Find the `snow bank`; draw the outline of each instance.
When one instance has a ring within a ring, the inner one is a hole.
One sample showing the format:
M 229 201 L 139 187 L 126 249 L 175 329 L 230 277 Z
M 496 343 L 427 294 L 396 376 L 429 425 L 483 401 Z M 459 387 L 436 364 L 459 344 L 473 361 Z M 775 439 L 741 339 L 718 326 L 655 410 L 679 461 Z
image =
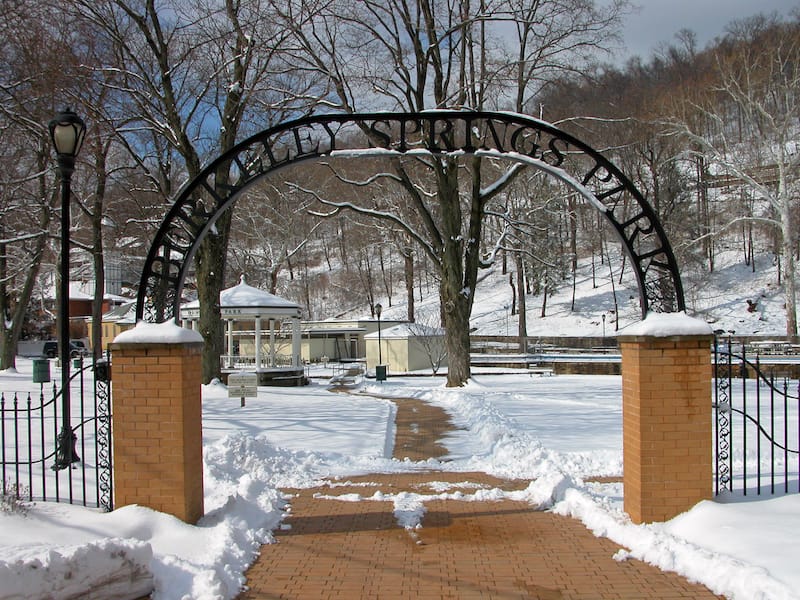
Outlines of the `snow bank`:
M 713 335 L 713 330 L 706 322 L 696 318 L 687 316 L 684 311 L 673 313 L 649 313 L 644 320 L 625 328 L 617 334 L 621 336 L 644 336 L 659 337 L 705 335 Z
M 168 344 L 178 344 L 183 343 L 204 342 L 200 333 L 179 326 L 173 321 L 169 321 L 162 323 L 148 323 L 141 321 L 133 328 L 121 333 L 114 339 L 114 343 L 137 344 L 163 343 Z
M 25 557 L 11 562 L 0 561 L 0 598 L 4 600 L 23 600 L 33 598 L 51 598 L 55 600 L 83 597 L 91 589 L 94 600 L 133 599 L 148 595 L 153 589 L 153 578 L 150 572 L 150 565 L 153 555 L 150 544 L 130 539 L 104 539 L 82 545 L 30 551 Z
M 716 552 L 670 533 L 676 528 L 675 523 L 686 517 L 682 515 L 665 524 L 661 523 L 634 525 L 622 510 L 609 504 L 603 496 L 594 495 L 584 490 L 568 489 L 562 500 L 553 507 L 553 512 L 579 519 L 596 535 L 608 538 L 629 549 L 618 551 L 613 558 L 621 561 L 634 558 L 652 565 L 662 570 L 675 572 L 685 577 L 690 581 L 704 585 L 714 593 L 735 600 L 789 600 L 798 598 L 793 589 L 776 579 L 773 574 L 763 568 L 731 556 L 724 551 Z M 702 537 L 704 547 L 709 538 L 713 539 L 718 533 L 701 518 L 691 517 L 693 525 L 697 527 L 695 535 Z M 726 525 L 730 529 L 735 521 L 729 521 Z M 687 513 L 694 514 L 697 508 Z M 757 546 L 763 545 L 764 539 Z
M 234 434 L 226 437 L 207 448 L 205 480 L 207 513 L 196 526 L 187 524 L 172 516 L 139 506 L 125 506 L 108 513 L 66 504 L 36 503 L 24 514 L 3 514 L 0 532 L 0 555 L 6 560 L 0 563 L 0 600 L 13 600 L 27 598 L 83 598 L 91 590 L 92 598 L 138 598 L 151 593 L 154 600 L 189 598 L 196 600 L 216 600 L 236 597 L 245 581 L 244 572 L 256 557 L 262 544 L 274 541 L 270 532 L 280 525 L 285 502 L 275 483 L 314 481 L 306 474 L 314 462 L 276 449 L 264 441 Z M 42 540 L 31 547 L 30 540 Z

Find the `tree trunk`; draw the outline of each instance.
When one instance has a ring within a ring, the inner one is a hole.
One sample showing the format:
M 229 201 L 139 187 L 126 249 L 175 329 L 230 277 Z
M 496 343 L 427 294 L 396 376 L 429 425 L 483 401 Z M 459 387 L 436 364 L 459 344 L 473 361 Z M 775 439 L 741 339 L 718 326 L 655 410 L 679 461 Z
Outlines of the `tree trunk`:
M 460 286 L 453 286 L 443 280 L 441 288 L 441 297 L 444 317 L 445 341 L 448 358 L 448 364 L 447 387 L 458 387 L 464 385 L 469 379 L 471 374 L 470 365 L 470 347 L 469 324 L 470 311 L 468 300 L 461 292 Z
M 546 318 L 546 313 L 548 294 L 548 285 L 545 281 L 543 292 L 543 298 L 541 311 L 540 318 Z
M 348 255 L 348 241 L 345 226 L 345 222 L 343 218 L 339 218 L 337 221 L 337 235 L 340 253 L 340 263 L 344 266 L 345 272 L 348 272 L 350 267 L 350 261 Z
M 92 337 L 90 341 L 92 349 L 92 355 L 95 360 L 102 357 L 102 325 L 103 303 L 105 292 L 105 282 L 104 259 L 102 228 L 103 216 L 103 206 L 107 182 L 106 157 L 102 147 L 98 147 L 95 153 L 95 174 L 97 179 L 91 216 L 93 269 L 95 278 L 95 287 L 92 305 Z
M 442 233 L 440 297 L 445 331 L 445 343 L 448 355 L 448 366 L 447 387 L 458 387 L 463 385 L 470 379 L 470 356 L 469 321 L 474 293 L 474 282 L 477 276 L 477 258 L 470 247 L 466 247 L 462 230 L 463 221 L 458 182 L 458 170 L 455 160 L 445 159 L 437 167 L 437 191 L 442 210 Z M 470 230 L 468 239 L 476 244 L 480 238 L 480 232 L 473 232 L 475 214 L 470 215 Z M 473 201 L 473 214 L 475 209 Z
M 268 291 L 272 294 L 276 294 L 277 292 L 278 276 L 281 269 L 280 262 L 273 269 L 269 269 L 268 274 Z
M 512 316 L 516 314 L 516 304 L 517 298 L 515 280 L 515 274 L 509 274 L 509 284 L 511 288 L 511 295 L 512 299 L 510 312 Z
M 224 329 L 220 308 L 220 293 L 223 288 L 228 241 L 231 223 L 231 211 L 226 211 L 217 221 L 215 229 L 209 233 L 200 245 L 195 260 L 197 282 L 205 282 L 205 285 L 198 285 L 198 296 L 200 308 L 198 327 L 205 343 L 202 359 L 202 372 L 203 384 L 221 376 L 220 356 L 224 353 Z
M 795 253 L 793 220 L 788 200 L 781 205 L 785 207 L 781 216 L 782 233 L 783 279 L 786 320 L 786 332 L 788 336 L 796 336 L 798 332 L 797 325 L 797 303 Z
M 303 286 L 302 288 L 304 301 L 309 319 L 314 320 L 314 313 L 311 300 L 310 281 L 308 258 L 306 255 L 303 261 Z
M 609 251 L 608 245 L 606 243 L 606 252 L 609 253 L 607 257 L 607 262 L 609 270 L 609 280 L 611 284 L 612 290 L 612 295 L 614 307 L 615 325 L 615 331 L 618 331 L 619 325 L 619 309 L 617 301 L 616 291 L 614 277 L 613 268 Z
M 524 280 L 525 273 L 524 270 L 524 261 L 522 255 L 518 253 L 516 256 L 517 282 L 518 325 L 519 345 L 519 352 L 523 353 L 527 353 L 527 322 L 526 299 Z
M 7 244 L 4 242 L 0 242 L 0 316 L 3 320 L 0 326 L 0 342 L 2 350 L 2 356 L 0 356 L 0 367 L 4 369 L 15 368 L 16 345 L 11 343 L 11 327 L 13 323 L 10 318 L 11 310 L 6 282 L 7 280 Z M 0 220 L 0 240 L 4 237 L 3 223 Z
M 102 242 L 102 206 L 99 212 L 93 215 L 92 224 L 94 240 L 93 255 L 93 266 L 95 278 L 95 287 L 92 305 L 92 337 L 90 341 L 92 349 L 92 355 L 95 360 L 102 357 L 102 326 L 103 304 L 105 292 L 104 257 Z
M 412 248 L 406 246 L 402 251 L 404 262 L 404 277 L 407 299 L 407 320 L 412 323 L 415 322 L 415 310 L 414 287 L 414 256 Z
M 383 247 L 381 244 L 378 248 L 379 263 L 384 289 L 387 295 L 388 306 L 392 307 L 392 293 L 393 291 L 391 279 L 391 265 L 388 274 L 387 271 L 383 254 Z
M 576 291 L 576 285 L 578 262 L 577 239 L 577 219 L 576 194 L 569 194 L 568 199 L 568 224 L 569 228 L 570 262 L 570 266 L 572 277 L 572 290 L 571 311 L 575 311 Z
M 39 221 L 39 229 L 41 233 L 36 239 L 31 254 L 30 266 L 26 271 L 24 284 L 12 312 L 7 296 L 4 292 L 2 301 L 5 311 L 0 315 L 3 319 L 0 338 L 2 349 L 0 353 L 0 370 L 11 369 L 17 367 L 15 361 L 18 342 L 25 319 L 25 314 L 30 302 L 39 273 L 48 237 L 47 232 L 49 228 L 55 200 L 58 196 L 54 191 L 48 192 L 48 189 L 54 190 L 52 184 L 44 174 L 48 172 L 45 166 L 49 160 L 49 153 L 38 152 L 37 157 L 40 175 L 38 180 L 39 196 L 44 199 L 50 197 L 50 205 L 42 205 Z M 5 264 L 0 270 L 0 277 L 4 283 L 7 276 Z M 3 258 L 7 256 L 4 248 L 2 252 Z

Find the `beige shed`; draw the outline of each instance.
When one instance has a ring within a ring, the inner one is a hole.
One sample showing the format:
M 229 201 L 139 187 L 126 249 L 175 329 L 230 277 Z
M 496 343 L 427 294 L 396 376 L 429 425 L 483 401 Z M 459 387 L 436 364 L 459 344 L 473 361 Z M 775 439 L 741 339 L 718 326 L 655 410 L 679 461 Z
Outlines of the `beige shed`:
M 443 330 L 412 323 L 404 323 L 365 335 L 367 367 L 368 371 L 374 371 L 377 364 L 386 364 L 389 375 L 425 370 L 436 370 L 447 365 Z

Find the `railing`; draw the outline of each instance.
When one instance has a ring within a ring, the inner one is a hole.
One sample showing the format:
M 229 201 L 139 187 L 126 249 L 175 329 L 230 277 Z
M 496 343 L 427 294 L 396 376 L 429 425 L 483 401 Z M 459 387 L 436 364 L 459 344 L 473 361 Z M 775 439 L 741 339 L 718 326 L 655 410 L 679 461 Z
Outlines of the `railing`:
M 54 383 L 51 389 L 41 384 L 39 392 L 0 392 L 0 472 L 3 498 L 65 502 L 99 507 L 108 510 L 112 510 L 111 425 L 110 382 L 108 378 L 108 362 L 103 362 L 100 369 L 91 364 L 83 366 L 82 361 L 71 377 L 71 414 L 73 418 L 74 458 L 78 459 L 68 468 L 56 469 L 56 460 L 59 428 L 61 421 L 61 392 Z
M 715 349 L 716 382 L 714 396 L 716 494 L 726 491 L 732 492 L 737 489 L 737 482 L 744 495 L 754 489 L 756 494 L 800 492 L 800 399 L 800 382 L 766 372 L 758 355 L 749 358 L 744 347 L 737 354 L 727 348 L 723 350 Z
M 292 367 L 292 356 L 288 355 L 280 354 L 275 355 L 273 364 L 270 356 L 267 354 L 261 356 L 261 366 L 257 365 L 256 355 L 221 355 L 220 360 L 221 369 L 259 369 L 282 368 Z

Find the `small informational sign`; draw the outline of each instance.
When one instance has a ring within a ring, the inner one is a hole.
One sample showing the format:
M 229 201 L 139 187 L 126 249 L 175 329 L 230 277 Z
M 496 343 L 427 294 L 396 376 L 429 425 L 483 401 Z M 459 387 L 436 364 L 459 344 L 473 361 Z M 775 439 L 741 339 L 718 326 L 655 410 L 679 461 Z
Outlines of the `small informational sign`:
M 245 397 L 257 397 L 257 391 L 258 377 L 256 373 L 231 373 L 228 377 L 228 398 L 241 398 L 241 406 L 245 406 Z

